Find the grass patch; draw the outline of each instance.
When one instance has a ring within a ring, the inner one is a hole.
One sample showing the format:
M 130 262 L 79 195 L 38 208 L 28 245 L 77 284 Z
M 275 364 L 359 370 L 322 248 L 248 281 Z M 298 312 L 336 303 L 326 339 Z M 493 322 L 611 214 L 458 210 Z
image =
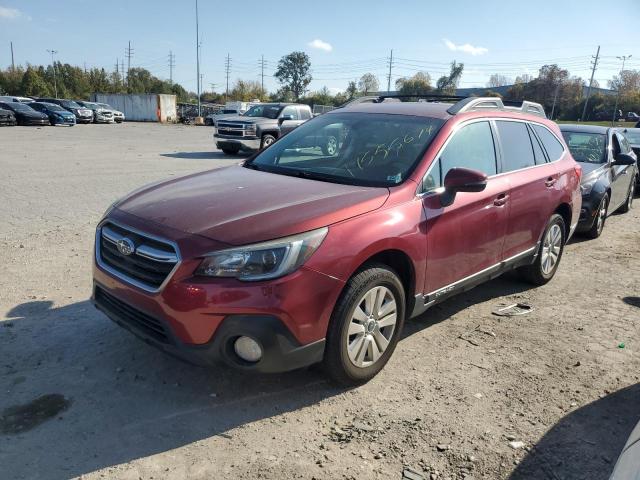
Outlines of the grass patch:
M 574 121 L 558 120 L 557 123 L 562 124 L 573 124 L 590 125 L 610 127 L 612 122 L 608 121 L 590 121 L 582 122 Z M 614 126 L 618 128 L 634 128 L 637 122 L 628 122 L 616 122 Z

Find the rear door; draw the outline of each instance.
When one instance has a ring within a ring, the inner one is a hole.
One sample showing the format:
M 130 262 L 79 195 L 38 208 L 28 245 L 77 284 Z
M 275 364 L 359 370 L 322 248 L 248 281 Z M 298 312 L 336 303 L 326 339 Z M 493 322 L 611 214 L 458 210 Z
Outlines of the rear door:
M 504 236 L 507 228 L 508 210 L 505 201 L 509 186 L 505 177 L 497 175 L 497 159 L 493 132 L 489 120 L 482 120 L 465 124 L 452 134 L 423 179 L 422 194 L 427 223 L 426 236 L 428 254 L 425 287 L 426 294 L 433 294 L 435 298 L 447 292 L 449 286 L 486 269 L 495 266 L 500 262 Z M 488 175 L 487 185 L 484 191 L 471 193 L 459 192 L 451 205 L 444 207 L 440 203 L 443 181 L 448 171 L 456 166 L 478 170 Z
M 549 156 L 543 152 L 539 138 L 525 120 L 495 120 L 500 146 L 500 172 L 508 180 L 510 187 L 507 202 L 509 206 L 509 217 L 504 244 L 503 259 L 509 259 L 533 250 L 536 246 L 551 215 L 555 209 L 559 198 L 563 194 L 558 183 L 558 172 L 556 166 L 549 161 Z M 543 129 L 549 135 L 554 136 L 544 126 L 535 126 Z M 562 145 L 556 140 L 562 151 Z

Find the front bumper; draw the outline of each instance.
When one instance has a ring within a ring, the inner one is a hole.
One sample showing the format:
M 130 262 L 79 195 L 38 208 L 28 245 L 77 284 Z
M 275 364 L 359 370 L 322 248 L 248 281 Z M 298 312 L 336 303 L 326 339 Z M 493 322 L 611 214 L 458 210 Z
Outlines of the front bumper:
M 129 227 L 176 243 L 181 255 L 181 261 L 160 289 L 154 292 L 146 291 L 133 285 L 113 272 L 106 271 L 94 260 L 93 275 L 94 281 L 93 300 L 96 306 L 115 322 L 131 331 L 148 343 L 181 358 L 200 365 L 210 365 L 221 362 L 234 367 L 262 372 L 277 372 L 291 370 L 318 362 L 322 359 L 327 328 L 333 307 L 345 282 L 304 267 L 289 275 L 275 280 L 256 282 L 243 282 L 235 279 L 194 277 L 193 273 L 201 263 L 201 252 L 211 252 L 213 242 L 198 236 L 188 236 L 161 226 L 136 219 L 116 209 L 110 216 L 109 221 L 126 222 Z M 233 350 L 233 341 L 244 334 L 253 337 L 263 348 L 263 358 L 256 363 L 248 363 L 240 359 Z
M 576 231 L 581 232 L 590 230 L 593 226 L 596 219 L 602 197 L 601 195 L 596 195 L 590 194 L 582 197 L 582 203 L 578 225 Z
M 93 122 L 93 116 L 89 117 L 77 117 L 76 119 L 76 123 L 88 124 Z
M 31 118 L 27 117 L 25 118 L 23 117 L 19 123 L 20 123 L 25 126 L 45 126 L 50 124 L 50 122 L 48 118 Z
M 218 149 L 238 149 L 241 151 L 256 151 L 260 149 L 261 143 L 261 139 L 258 137 L 238 137 L 216 134 L 213 135 Z

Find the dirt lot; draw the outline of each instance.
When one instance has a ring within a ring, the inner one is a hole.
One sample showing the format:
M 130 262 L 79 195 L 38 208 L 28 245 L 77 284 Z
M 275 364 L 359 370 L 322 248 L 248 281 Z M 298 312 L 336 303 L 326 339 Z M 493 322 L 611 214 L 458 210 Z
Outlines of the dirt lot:
M 209 371 L 185 365 L 156 351 L 106 319 L 90 305 L 90 269 L 94 226 L 111 201 L 145 182 L 237 162 L 213 150 L 210 128 L 133 124 L 119 125 L 0 129 L 0 391 L 0 409 L 18 406 L 0 418 L 0 477 L 8 479 L 109 478 L 128 479 L 191 478 L 284 479 L 401 478 L 407 466 L 426 479 L 606 479 L 625 440 L 640 416 L 640 204 L 629 214 L 611 216 L 599 241 L 573 241 L 567 248 L 556 278 L 548 286 L 533 289 L 511 277 L 501 278 L 444 303 L 408 324 L 403 338 L 386 369 L 368 385 L 349 390 L 335 388 L 315 369 L 274 376 L 256 377 L 221 368 Z M 496 317 L 490 313 L 498 303 L 528 301 L 536 310 L 521 317 Z M 513 449 L 509 442 L 524 442 L 524 447 Z

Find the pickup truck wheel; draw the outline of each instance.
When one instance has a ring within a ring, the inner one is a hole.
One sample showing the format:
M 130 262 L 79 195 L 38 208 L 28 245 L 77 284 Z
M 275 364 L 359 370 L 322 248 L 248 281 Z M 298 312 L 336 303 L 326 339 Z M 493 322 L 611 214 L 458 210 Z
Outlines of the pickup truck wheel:
M 405 299 L 403 285 L 395 272 L 381 264 L 370 264 L 349 280 L 335 307 L 327 332 L 325 352 L 323 362 L 326 373 L 335 381 L 344 385 L 355 385 L 363 383 L 374 377 L 386 364 L 395 348 L 402 331 L 405 313 Z
M 537 256 L 533 264 L 519 268 L 518 272 L 524 280 L 535 285 L 543 285 L 550 281 L 554 276 L 560 262 L 564 247 L 566 235 L 565 223 L 562 216 L 558 214 L 553 214 L 550 219 L 544 232 Z
M 262 137 L 261 148 L 262 149 L 266 148 L 272 144 L 276 141 L 276 139 L 273 135 L 267 134 L 266 134 Z

